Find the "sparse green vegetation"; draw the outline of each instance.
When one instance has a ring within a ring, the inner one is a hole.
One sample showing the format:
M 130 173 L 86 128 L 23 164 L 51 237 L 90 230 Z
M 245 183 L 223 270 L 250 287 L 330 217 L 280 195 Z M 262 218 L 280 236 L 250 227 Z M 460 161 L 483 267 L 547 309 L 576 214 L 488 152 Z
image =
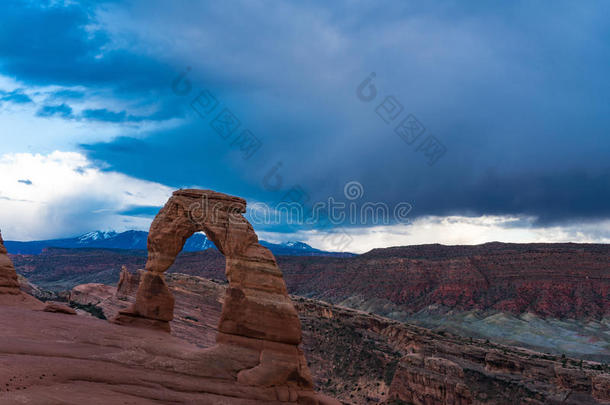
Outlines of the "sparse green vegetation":
M 107 319 L 102 309 L 96 305 L 90 304 L 83 305 L 73 301 L 68 302 L 71 308 L 83 310 L 100 319 L 105 320 Z

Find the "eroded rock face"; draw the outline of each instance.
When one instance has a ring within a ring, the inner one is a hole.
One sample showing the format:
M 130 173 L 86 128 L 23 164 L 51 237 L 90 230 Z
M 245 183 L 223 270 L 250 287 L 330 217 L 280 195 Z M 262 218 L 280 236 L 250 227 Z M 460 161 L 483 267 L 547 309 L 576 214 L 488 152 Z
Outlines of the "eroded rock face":
M 119 281 L 117 286 L 116 295 L 119 298 L 125 299 L 129 297 L 134 296 L 137 292 L 139 286 L 140 278 L 140 272 L 133 274 L 128 271 L 127 267 L 123 265 L 121 271 Z
M 592 391 L 593 397 L 597 399 L 606 403 L 610 403 L 610 375 L 606 374 L 599 374 L 601 375 L 594 376 L 592 380 Z
M 18 278 L 15 270 L 13 264 L 9 258 L 0 232 L 0 294 L 7 294 L 16 295 L 20 293 Z
M 20 306 L 33 309 L 41 309 L 45 306 L 39 300 L 21 291 L 19 280 L 12 262 L 8 256 L 7 251 L 3 243 L 2 235 L 0 233 L 0 305 L 7 306 Z
M 153 221 L 148 238 L 148 258 L 145 271 L 141 273 L 135 304 L 112 319 L 116 323 L 159 328 L 169 331 L 169 322 L 173 319 L 174 297 L 168 288 L 163 274 L 173 263 L 188 238 L 196 232 L 203 231 L 226 257 L 226 274 L 229 284 L 222 309 L 215 346 L 206 353 L 212 363 L 225 364 L 227 353 L 234 352 L 238 348 L 244 360 L 238 365 L 231 365 L 230 369 L 217 370 L 218 375 L 225 375 L 244 385 L 268 387 L 275 386 L 292 386 L 300 388 L 311 388 L 313 384 L 303 353 L 298 346 L 302 339 L 301 326 L 296 309 L 290 300 L 281 272 L 272 253 L 258 243 L 258 238 L 251 225 L 242 215 L 246 210 L 246 200 L 207 190 L 180 190 L 175 192 Z M 126 271 L 122 273 L 119 291 L 128 290 L 132 283 Z
M 75 310 L 68 306 L 61 303 L 53 302 L 47 302 L 44 307 L 43 311 L 48 312 L 57 313 L 61 313 L 71 315 L 76 315 L 77 313 Z
M 426 357 L 420 354 L 409 354 L 403 358 L 396 371 L 390 390 L 390 398 L 405 401 L 409 403 L 439 405 L 448 404 L 465 405 L 473 403 L 472 395 L 464 380 L 464 372 L 459 365 L 447 359 L 435 357 Z

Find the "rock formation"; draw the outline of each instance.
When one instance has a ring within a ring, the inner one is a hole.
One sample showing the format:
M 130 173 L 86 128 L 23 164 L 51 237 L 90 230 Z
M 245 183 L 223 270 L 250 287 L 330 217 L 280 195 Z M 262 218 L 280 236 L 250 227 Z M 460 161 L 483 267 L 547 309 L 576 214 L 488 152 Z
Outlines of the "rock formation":
M 393 399 L 399 399 L 407 403 L 422 404 L 444 404 L 467 405 L 473 402 L 471 392 L 464 383 L 464 374 L 462 368 L 454 362 L 443 358 L 429 357 L 425 358 L 420 354 L 409 354 L 403 358 L 396 371 L 390 389 Z
M 316 385 L 321 392 L 336 398 L 346 404 L 393 404 L 401 403 L 449 404 L 466 403 L 489 404 L 519 403 L 534 404 L 561 403 L 565 405 L 598 404 L 610 400 L 610 379 L 607 368 L 603 364 L 500 345 L 480 339 L 471 339 L 434 331 L 314 300 L 292 296 L 292 300 L 298 311 L 303 331 L 303 347 Z M 165 280 L 175 299 L 175 307 L 171 338 L 179 338 L 200 348 L 207 348 L 214 345 L 226 285 L 197 277 L 176 273 L 168 273 Z M 85 305 L 99 305 L 109 318 L 135 299 L 135 292 L 125 300 L 108 296 L 114 287 L 90 284 L 76 287 L 70 299 Z M 129 282 L 121 283 L 121 288 L 128 292 L 137 288 L 140 271 L 121 277 Z
M 119 280 L 117 287 L 116 295 L 118 298 L 125 299 L 129 297 L 134 296 L 137 292 L 139 286 L 140 280 L 140 272 L 133 274 L 128 271 L 127 267 L 123 265 L 121 269 Z
M 34 309 L 42 309 L 43 305 L 42 303 L 33 297 L 21 291 L 19 280 L 12 262 L 8 256 L 7 251 L 3 242 L 2 236 L 0 233 L 0 305 L 22 306 Z
M 148 238 L 148 256 L 146 271 L 142 273 L 135 304 L 123 311 L 113 319 L 113 323 L 159 328 L 169 331 L 169 323 L 173 318 L 174 298 L 165 281 L 164 273 L 173 263 L 188 238 L 196 232 L 203 231 L 207 236 L 226 257 L 226 275 L 229 283 L 222 310 L 216 339 L 217 345 L 207 350 L 206 354 L 217 369 L 214 374 L 220 378 L 236 379 L 239 384 L 261 387 L 280 386 L 289 387 L 279 400 L 289 400 L 297 395 L 295 389 L 304 390 L 299 395 L 309 395 L 313 384 L 305 358 L 298 346 L 301 341 L 301 326 L 296 309 L 290 300 L 282 275 L 271 252 L 258 243 L 258 238 L 251 225 L 242 215 L 246 209 L 246 200 L 207 190 L 180 190 L 175 192 L 153 221 Z
M 0 232 L 0 294 L 5 294 L 16 295 L 20 293 L 18 278 L 16 272 L 12 263 L 7 254 L 7 250 L 4 246 L 2 237 Z
M 53 302 L 47 302 L 43 310 L 45 312 L 60 313 L 70 315 L 76 315 L 77 313 L 75 310 L 68 306 L 61 303 Z

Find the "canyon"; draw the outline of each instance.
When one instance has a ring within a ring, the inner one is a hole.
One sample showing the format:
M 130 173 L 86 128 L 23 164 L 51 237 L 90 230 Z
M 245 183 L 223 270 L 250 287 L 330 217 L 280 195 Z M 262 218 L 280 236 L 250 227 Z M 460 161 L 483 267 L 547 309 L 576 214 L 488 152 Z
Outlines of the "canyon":
M 610 383 L 609 368 L 604 364 L 548 354 L 432 330 L 308 298 L 292 296 L 301 321 L 303 332 L 303 348 L 315 384 L 319 391 L 340 400 L 345 404 L 394 403 L 437 404 L 504 404 L 513 402 L 535 404 L 598 404 L 609 399 L 605 393 Z M 195 276 L 173 273 L 167 275 L 167 283 L 175 298 L 175 316 L 172 322 L 172 335 L 203 348 L 213 345 L 227 284 Z M 117 287 L 94 283 L 75 286 L 67 299 L 79 308 L 99 308 L 108 319 L 133 302 L 143 270 L 133 273 L 124 268 Z
M 313 382 L 319 392 L 347 404 L 471 404 L 502 404 L 515 402 L 533 404 L 599 404 L 610 400 L 610 379 L 608 365 L 560 355 L 553 355 L 421 327 L 319 300 L 292 295 L 291 299 L 298 313 L 303 332 L 302 347 Z M 135 403 L 157 400 L 187 403 L 206 390 L 208 403 L 220 403 L 231 390 L 231 385 L 213 385 L 205 375 L 194 379 L 183 376 L 184 359 L 176 359 L 172 353 L 194 353 L 214 346 L 228 286 L 223 277 L 213 280 L 191 275 L 171 272 L 165 275 L 165 281 L 175 300 L 170 339 L 166 332 L 137 328 L 121 328 L 99 318 L 111 319 L 135 302 L 144 270 L 133 270 L 123 265 L 112 284 L 90 283 L 75 286 L 68 292 L 57 295 L 36 286 L 20 277 L 21 289 L 37 295 L 43 300 L 63 300 L 74 308 L 78 316 L 40 312 L 25 317 L 22 308 L 3 311 L 0 321 L 9 326 L 5 335 L 10 337 L 1 348 L 6 368 L 14 372 L 5 376 L 9 398 L 36 398 L 44 387 L 52 386 L 59 397 L 68 388 L 76 401 L 103 390 L 109 398 L 128 398 Z M 34 373 L 33 363 L 17 369 L 8 362 L 12 357 L 27 358 L 22 352 L 30 350 L 39 335 L 34 326 L 45 329 L 45 339 L 60 338 L 68 342 L 60 346 L 47 342 L 44 351 L 34 353 L 37 360 L 44 359 Z M 91 356 L 97 359 L 95 364 L 85 363 L 92 370 L 83 370 L 70 364 L 76 358 L 82 361 Z M 114 377 L 102 376 L 93 370 L 109 360 Z M 69 373 L 56 371 L 50 363 L 49 357 L 62 359 L 57 364 L 73 367 Z M 278 393 L 257 390 L 258 399 Z M 177 371 L 185 381 L 178 385 L 172 374 Z M 92 347 L 103 348 L 104 353 L 88 352 Z M 79 353 L 70 353 L 72 346 L 79 347 Z M 162 363 L 163 373 L 154 371 Z M 246 390 L 240 395 L 254 395 Z M 123 377 L 128 368 L 131 375 Z M 120 345 L 121 349 L 106 346 Z M 217 254 L 206 250 L 203 254 Z M 155 362 L 146 360 L 149 355 Z
M 358 297 L 373 309 L 386 315 L 395 310 L 416 312 L 430 305 L 441 305 L 459 310 L 480 309 L 493 309 L 516 313 L 530 312 L 543 316 L 600 319 L 610 312 L 610 247 L 606 245 L 584 244 L 520 244 L 489 243 L 476 246 L 453 246 L 431 245 L 378 249 L 353 257 L 322 257 L 278 256 L 278 263 L 284 274 L 289 291 L 294 294 L 313 297 L 336 303 Z M 37 284 L 53 288 L 54 281 L 65 280 L 60 286 L 72 287 L 82 281 L 116 282 L 122 264 L 132 268 L 142 268 L 146 260 L 145 252 L 135 250 L 67 249 L 49 248 L 40 255 L 11 255 L 18 272 Z M 180 254 L 168 272 L 177 272 L 222 280 L 225 263 L 223 255 L 213 248 L 200 252 L 188 252 Z
M 147 237 L 147 250 L 44 248 L 40 254 L 10 254 L 0 242 L 0 322 L 6 326 L 0 345 L 1 379 L 5 380 L 0 399 L 26 403 L 81 403 L 87 396 L 92 404 L 108 401 L 235 404 L 280 403 L 319 404 L 503 404 L 515 402 L 531 404 L 598 404 L 610 402 L 607 325 L 610 306 L 610 249 L 605 245 L 573 244 L 487 244 L 475 246 L 426 245 L 373 250 L 361 255 L 274 255 L 261 242 L 244 216 L 246 200 L 208 190 L 177 190 L 154 219 Z M 528 339 L 517 340 L 507 321 L 525 321 L 527 336 L 536 322 L 550 322 L 548 334 L 559 330 L 573 332 L 578 337 L 536 336 L 561 350 L 544 352 L 526 348 Z M 204 231 L 213 248 L 196 252 L 181 252 L 190 237 Z M 503 336 L 492 341 L 485 336 L 491 323 Z
M 610 316 L 610 249 L 607 245 L 585 244 L 519 244 L 489 243 L 476 246 L 456 246 L 428 245 L 379 249 L 353 257 L 306 257 L 277 255 L 276 259 L 291 294 L 320 300 L 410 323 L 475 338 L 488 338 L 496 341 L 560 355 L 564 353 L 585 359 L 610 362 Z M 68 290 L 76 285 L 93 282 L 111 285 L 117 282 L 122 265 L 133 271 L 146 266 L 146 252 L 138 250 L 96 249 L 67 249 L 49 248 L 39 255 L 11 255 L 18 272 L 43 288 L 59 291 Z M 225 257 L 214 248 L 203 251 L 181 253 L 167 272 L 195 275 L 218 281 L 224 280 Z

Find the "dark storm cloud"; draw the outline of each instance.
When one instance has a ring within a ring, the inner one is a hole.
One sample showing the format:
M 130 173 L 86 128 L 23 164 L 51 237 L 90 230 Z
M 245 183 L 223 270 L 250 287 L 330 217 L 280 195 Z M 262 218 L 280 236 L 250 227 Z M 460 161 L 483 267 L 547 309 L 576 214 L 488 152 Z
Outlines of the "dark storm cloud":
M 9 0 L 3 3 L 0 18 L 0 71 L 5 75 L 13 77 L 28 85 L 42 86 L 46 85 L 79 86 L 85 90 L 63 89 L 49 93 L 51 99 L 60 100 L 83 99 L 85 95 L 102 89 L 117 98 L 136 103 L 141 106 L 155 106 L 159 111 L 142 118 L 125 116 L 124 120 L 120 120 L 122 111 L 111 117 L 112 108 L 102 117 L 104 109 L 89 111 L 94 120 L 123 121 L 141 121 L 145 119 L 162 120 L 182 115 L 172 105 L 165 105 L 164 96 L 168 87 L 166 83 L 174 72 L 167 63 L 132 49 L 127 50 L 113 45 L 106 31 L 100 28 L 96 16 L 96 12 L 116 2 L 111 1 L 93 2 L 87 1 L 73 2 L 51 1 L 36 2 Z M 14 101 L 25 102 L 24 96 L 14 95 Z
M 306 190 L 312 201 L 342 196 L 345 182 L 356 180 L 365 188 L 360 202 L 412 203 L 414 216 L 430 214 L 529 214 L 547 222 L 610 216 L 609 196 L 610 106 L 610 28 L 608 3 L 534 2 L 343 2 L 279 3 L 265 7 L 249 2 L 189 2 L 135 1 L 124 5 L 118 2 L 101 8 L 72 6 L 53 8 L 7 6 L 10 22 L 0 28 L 0 52 L 4 71 L 30 83 L 113 87 L 121 97 L 161 102 L 156 117 L 184 117 L 189 122 L 180 126 L 84 146 L 89 156 L 112 170 L 174 186 L 198 185 L 267 202 L 277 202 L 294 185 Z M 214 132 L 209 123 L 225 107 L 238 117 L 243 129 L 251 130 L 264 146 L 250 159 L 244 160 L 231 141 Z M 406 114 L 413 114 L 426 129 L 425 136 L 434 135 L 448 150 L 432 167 L 416 143 L 409 145 L 393 131 Z M 115 122 L 144 119 L 116 107 L 84 111 L 84 119 Z M 218 108 L 203 119 L 190 109 L 189 104 L 205 88 L 218 100 Z M 379 115 L 379 105 L 391 95 L 403 108 L 399 117 L 387 124 Z M 373 71 L 376 98 L 368 103 L 356 97 L 356 87 Z M 170 83 L 188 65 L 191 90 L 185 95 L 172 94 Z M 274 191 L 264 188 L 264 178 L 280 162 L 281 190 Z M 27 46 L 18 46 L 8 38 L 22 36 Z M 16 20 L 30 21 L 26 28 Z
M 105 49 L 109 44 L 109 39 L 104 31 L 96 30 L 93 3 L 84 2 L 65 5 L 61 2 L 50 2 L 46 5 L 35 2 L 9 0 L 3 3 L 3 12 L 0 18 L 0 58 L 3 72 L 33 84 L 75 84 L 91 86 L 112 85 L 126 90 L 147 89 L 159 86 L 159 82 L 165 78 L 168 70 L 158 61 L 145 56 L 119 49 Z

